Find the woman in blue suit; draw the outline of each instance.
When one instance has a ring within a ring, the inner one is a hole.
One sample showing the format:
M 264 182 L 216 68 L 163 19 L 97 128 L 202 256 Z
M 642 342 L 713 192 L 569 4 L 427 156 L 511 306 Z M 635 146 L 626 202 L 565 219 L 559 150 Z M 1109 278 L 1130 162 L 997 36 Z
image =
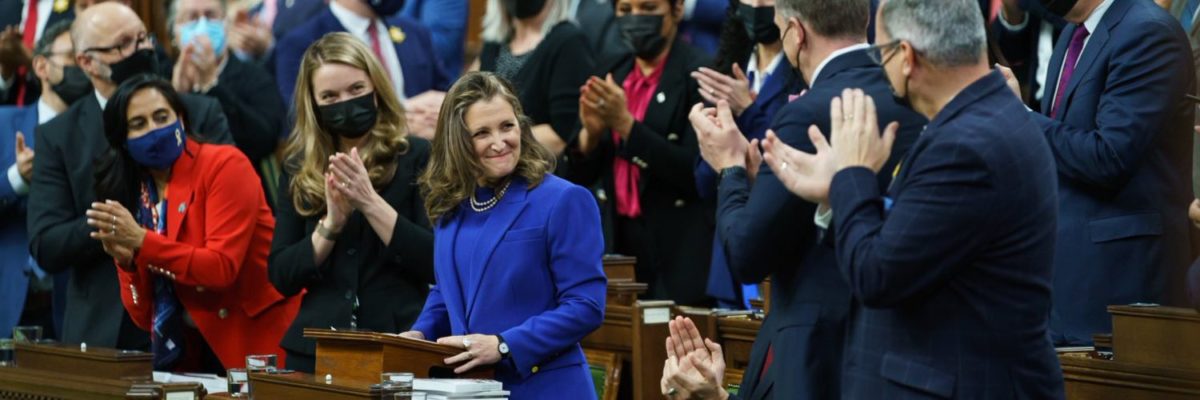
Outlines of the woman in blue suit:
M 489 73 L 469 73 L 451 88 L 443 103 L 427 170 L 422 177 L 426 210 L 435 227 L 434 264 L 436 283 L 417 322 L 405 336 L 461 347 L 463 352 L 445 360 L 461 373 L 482 365 L 494 364 L 496 375 L 514 399 L 566 398 L 577 399 L 595 398 L 594 388 L 579 341 L 602 324 L 606 284 L 602 266 L 603 240 L 598 208 L 589 191 L 550 174 L 554 167 L 554 156 L 536 141 L 510 84 Z

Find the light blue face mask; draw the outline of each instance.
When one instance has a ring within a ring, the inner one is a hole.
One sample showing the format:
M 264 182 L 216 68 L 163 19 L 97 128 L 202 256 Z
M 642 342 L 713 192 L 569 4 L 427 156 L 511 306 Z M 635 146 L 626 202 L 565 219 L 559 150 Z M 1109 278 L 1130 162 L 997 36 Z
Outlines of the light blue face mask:
M 204 17 L 201 18 L 183 25 L 180 29 L 180 46 L 186 46 L 191 43 L 199 36 L 207 36 L 215 54 L 219 55 L 223 52 L 226 40 L 225 29 L 223 23 L 211 21 Z

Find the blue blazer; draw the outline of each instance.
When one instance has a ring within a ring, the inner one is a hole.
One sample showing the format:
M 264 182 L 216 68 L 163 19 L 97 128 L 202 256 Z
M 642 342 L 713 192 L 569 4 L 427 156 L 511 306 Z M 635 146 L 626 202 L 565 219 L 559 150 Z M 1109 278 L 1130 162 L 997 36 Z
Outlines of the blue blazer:
M 1168 272 L 1189 264 L 1189 224 L 1186 211 L 1192 198 L 1190 179 L 1194 105 L 1183 96 L 1195 90 L 1195 79 L 1189 43 L 1178 21 L 1154 3 L 1143 0 L 1122 0 L 1112 3 L 1078 59 L 1077 68 L 1063 93 L 1062 108 L 1055 119 L 1049 118 L 1062 62 L 1075 27 L 1064 28 L 1051 59 L 1041 114 L 1035 114 L 1057 161 L 1060 228 L 1057 237 L 1051 331 L 1059 344 L 1090 344 L 1094 333 L 1111 332 L 1111 319 L 1106 310 L 1107 305 L 1140 302 L 1163 302 Z
M 396 15 L 384 19 L 387 26 L 397 28 L 404 33 L 403 40 L 393 41 L 404 78 L 404 94 L 409 98 L 430 90 L 447 90 L 451 82 L 436 54 L 429 30 L 416 21 L 400 15 Z M 347 31 L 327 7 L 319 15 L 293 30 L 276 44 L 275 67 L 277 81 L 281 95 L 291 104 L 302 58 L 304 53 L 310 45 L 328 33 Z
M 947 398 L 976 399 L 1063 399 L 1063 380 L 1058 360 L 1046 331 L 1049 316 L 1056 213 L 1054 159 L 1034 119 L 995 71 L 965 88 L 935 116 L 907 155 L 885 198 L 874 173 L 865 168 L 847 168 L 834 175 L 830 191 L 837 263 L 856 300 L 844 364 L 843 394 L 845 399 L 910 399 Z
M 729 269 L 740 282 L 757 283 L 770 276 L 772 281 L 772 307 L 752 348 L 740 393 L 746 399 L 819 399 L 838 398 L 838 386 L 829 382 L 840 382 L 840 369 L 828 367 L 841 365 L 846 322 L 851 305 L 850 291 L 839 273 L 831 249 L 818 243 L 818 230 L 812 221 L 817 206 L 791 194 L 768 166 L 763 165 L 752 187 L 743 176 L 732 174 L 720 181 L 717 215 L 718 236 L 722 241 L 721 246 L 728 255 Z M 817 125 L 828 135 L 830 123 L 829 106 L 831 99 L 847 88 L 861 88 L 876 99 L 880 124 L 898 121 L 901 127 L 889 161 L 880 174 L 876 186 L 881 190 L 891 182 L 891 171 L 914 142 L 927 121 L 924 117 L 894 102 L 883 70 L 862 51 L 844 53 L 831 60 L 806 94 L 783 106 L 771 127 L 785 143 L 810 153 L 816 151 L 806 133 L 811 125 Z M 761 367 L 769 346 L 774 349 L 773 363 L 760 382 Z
M 5 106 L 0 108 L 0 336 L 5 336 L 19 321 L 25 301 L 28 284 L 27 271 L 32 263 L 29 252 L 29 245 L 26 227 L 26 200 L 24 196 L 18 196 L 12 187 L 7 177 L 7 171 L 16 162 L 15 153 L 15 132 L 22 132 L 29 147 L 33 147 L 38 115 L 36 104 L 26 107 Z
M 602 268 L 603 240 L 598 208 L 589 191 L 548 173 L 540 185 L 530 190 L 522 179 L 515 181 L 493 211 L 477 243 L 455 243 L 460 223 L 455 214 L 438 222 L 435 228 L 434 267 L 436 282 L 413 329 L 420 331 L 430 340 L 451 335 L 477 334 L 500 334 L 510 346 L 511 358 L 498 364 L 496 376 L 515 399 L 542 398 L 594 399 L 595 393 L 579 341 L 602 324 L 607 281 Z M 465 292 L 466 283 L 460 282 L 454 257 L 456 246 L 475 246 L 476 263 L 483 263 L 480 276 L 465 277 L 479 281 L 473 294 Z M 456 213 L 473 212 L 463 204 Z

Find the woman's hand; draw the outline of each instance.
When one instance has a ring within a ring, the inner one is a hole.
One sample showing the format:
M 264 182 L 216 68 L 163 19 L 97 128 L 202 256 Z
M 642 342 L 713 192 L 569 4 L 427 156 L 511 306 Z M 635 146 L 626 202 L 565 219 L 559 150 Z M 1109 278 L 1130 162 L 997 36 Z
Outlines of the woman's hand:
M 414 330 L 404 332 L 400 333 L 399 336 L 412 339 L 421 340 L 425 340 L 424 334 L 420 331 Z
M 604 121 L 605 125 L 618 132 L 623 139 L 628 138 L 634 121 L 633 117 L 627 108 L 627 100 L 626 95 L 621 85 L 616 84 L 610 72 L 603 81 L 597 77 L 588 78 L 587 86 L 589 91 L 594 91 L 599 100 L 597 111 L 600 118 Z
M 145 228 L 141 227 L 129 212 L 122 205 L 115 201 L 108 200 L 104 202 L 93 202 L 90 209 L 86 212 L 87 218 L 87 224 L 97 230 L 90 233 L 91 238 L 102 241 L 108 247 L 118 247 L 128 249 L 130 254 L 134 251 L 141 248 L 146 234 Z
M 128 272 L 135 272 L 136 269 L 132 262 L 134 255 L 132 249 L 131 249 L 114 243 L 101 241 L 104 250 L 109 256 L 114 258 L 118 267 Z
M 493 335 L 472 334 L 463 336 L 449 336 L 438 339 L 436 343 L 463 348 L 465 352 L 445 359 L 444 363 L 453 365 L 466 362 L 453 370 L 457 374 L 461 374 L 469 371 L 477 366 L 494 364 L 500 360 L 501 356 L 498 349 L 499 341 L 497 337 Z
M 333 174 L 336 183 L 335 189 L 349 204 L 354 209 L 364 212 L 364 208 L 373 204 L 379 196 L 373 187 L 366 169 L 355 147 L 348 153 L 337 153 L 330 157 L 330 165 L 329 169 Z
M 344 226 L 349 215 L 354 210 L 342 194 L 338 191 L 338 182 L 334 177 L 333 172 L 325 172 L 325 182 L 326 214 L 325 223 L 327 228 L 335 232 L 340 232 Z
M 728 102 L 734 115 L 739 117 L 755 100 L 757 94 L 750 90 L 750 82 L 738 64 L 735 63 L 732 68 L 733 76 L 727 76 L 709 68 L 702 67 L 690 75 L 698 82 L 700 95 L 708 102 L 715 105 L 720 99 Z

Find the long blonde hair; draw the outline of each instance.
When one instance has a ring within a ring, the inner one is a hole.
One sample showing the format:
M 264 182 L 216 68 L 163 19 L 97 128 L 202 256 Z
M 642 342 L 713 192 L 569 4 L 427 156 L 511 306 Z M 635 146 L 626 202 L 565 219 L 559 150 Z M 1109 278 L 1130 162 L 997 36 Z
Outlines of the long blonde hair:
M 332 63 L 341 64 L 365 71 L 373 86 L 378 107 L 377 120 L 359 150 L 372 184 L 377 189 L 387 184 L 391 177 L 391 168 L 397 158 L 407 152 L 409 146 L 403 108 L 398 99 L 386 72 L 378 61 L 361 41 L 345 32 L 328 33 L 310 46 L 303 55 L 295 88 L 294 99 L 296 120 L 286 148 L 287 169 L 292 178 L 288 189 L 294 206 L 299 214 L 307 217 L 325 213 L 325 184 L 324 177 L 328 164 L 328 158 L 337 151 L 332 134 L 325 132 L 317 121 L 317 105 L 312 81 L 316 70 L 323 65 Z
M 419 179 L 425 194 L 425 207 L 430 221 L 437 225 L 452 215 L 457 206 L 470 196 L 477 186 L 478 178 L 484 175 L 484 170 L 475 152 L 471 133 L 465 118 L 467 109 L 472 105 L 498 97 L 508 102 L 517 117 L 520 130 L 520 154 L 513 175 L 523 177 L 531 189 L 541 183 L 543 178 L 555 168 L 555 156 L 536 141 L 532 133 L 530 120 L 525 116 L 515 91 L 509 82 L 489 72 L 470 72 L 456 82 L 446 95 L 440 111 L 427 168 Z

